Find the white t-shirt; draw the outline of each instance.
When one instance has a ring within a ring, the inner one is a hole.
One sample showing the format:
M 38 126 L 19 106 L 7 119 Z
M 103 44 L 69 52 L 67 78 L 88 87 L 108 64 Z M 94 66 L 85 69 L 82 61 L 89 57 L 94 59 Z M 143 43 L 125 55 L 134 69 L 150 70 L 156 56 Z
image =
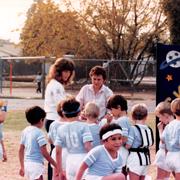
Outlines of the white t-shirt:
M 83 86 L 80 91 L 76 97 L 76 99 L 80 102 L 81 106 L 81 108 L 85 108 L 83 107 L 89 102 L 93 102 L 97 104 L 100 109 L 100 112 L 99 119 L 103 118 L 106 113 L 107 110 L 106 107 L 108 99 L 113 94 L 112 90 L 107 87 L 108 86 L 103 85 L 99 91 L 95 94 L 92 83 L 87 85 Z
M 66 96 L 66 93 L 64 88 L 62 84 L 56 80 L 54 79 L 52 79 L 48 84 L 46 88 L 45 94 L 45 98 L 44 107 L 46 114 L 46 119 L 51 120 L 59 120 L 59 116 L 57 112 L 57 106 L 61 100 L 64 100 Z

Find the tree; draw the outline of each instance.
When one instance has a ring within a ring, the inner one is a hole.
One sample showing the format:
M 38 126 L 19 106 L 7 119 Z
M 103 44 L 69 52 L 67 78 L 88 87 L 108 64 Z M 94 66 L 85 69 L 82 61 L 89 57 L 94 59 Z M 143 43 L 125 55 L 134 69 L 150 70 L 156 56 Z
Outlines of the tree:
M 171 43 L 176 44 L 180 44 L 180 0 L 163 0 L 163 6 L 164 12 L 167 18 L 167 21 L 170 33 L 170 37 Z
M 90 43 L 93 36 L 91 32 L 90 33 L 79 19 L 75 11 L 71 11 L 63 12 L 59 10 L 59 6 L 55 4 L 50 0 L 45 1 L 39 0 L 34 2 L 30 8 L 27 13 L 27 19 L 21 33 L 21 44 L 23 48 L 23 55 L 38 56 L 42 55 L 45 56 L 54 56 L 59 57 L 68 52 L 82 57 L 86 54 L 84 52 L 86 48 L 86 52 L 87 58 L 91 54 L 94 46 Z
M 109 59 L 122 60 L 126 60 L 130 63 L 125 62 L 121 62 L 120 67 L 116 65 L 113 68 L 123 69 L 126 74 L 124 78 L 132 79 L 136 79 L 138 77 L 139 73 L 138 67 L 141 65 L 141 61 L 143 61 L 145 56 L 149 55 L 154 39 L 161 38 L 161 35 L 165 32 L 166 28 L 165 23 L 165 18 L 162 11 L 161 4 L 156 0 L 132 0 L 93 0 L 89 1 L 85 0 L 81 0 L 79 12 L 79 15 L 85 23 L 86 27 L 88 27 L 94 33 L 96 38 L 99 42 L 99 45 L 101 45 L 104 52 L 105 58 Z M 69 8 L 73 8 L 73 3 L 71 3 L 71 0 L 66 0 L 66 4 Z M 134 60 L 139 60 L 136 62 L 131 62 Z

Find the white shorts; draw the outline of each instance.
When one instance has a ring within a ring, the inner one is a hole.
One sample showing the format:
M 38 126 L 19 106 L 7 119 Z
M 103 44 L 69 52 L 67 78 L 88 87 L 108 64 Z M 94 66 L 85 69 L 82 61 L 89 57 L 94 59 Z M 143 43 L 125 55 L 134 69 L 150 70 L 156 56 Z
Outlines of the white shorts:
M 66 161 L 68 154 L 67 149 L 66 148 L 62 148 L 62 169 L 65 170 L 66 170 Z M 52 152 L 51 156 L 56 162 L 56 148 L 54 148 Z M 52 168 L 55 168 L 53 167 L 55 166 L 51 165 Z
M 26 162 L 24 163 L 25 169 L 25 176 L 26 176 L 28 180 L 32 180 L 40 178 L 41 174 L 42 176 L 44 172 L 44 165 L 40 163 L 32 162 Z
M 122 167 L 123 167 L 127 164 L 127 160 L 129 153 L 129 151 L 123 146 L 121 146 L 119 150 L 120 156 L 122 158 L 123 162 Z
M 71 154 L 69 153 L 67 157 L 66 164 L 66 176 L 68 180 L 74 180 L 76 173 L 79 169 L 79 167 L 80 167 L 83 160 L 86 154 L 87 153 L 81 154 Z
M 180 151 L 176 152 L 168 152 L 166 156 L 166 163 L 168 167 L 170 170 L 175 172 L 176 173 L 180 173 Z
M 171 172 L 171 171 L 168 167 L 166 163 L 166 154 L 165 149 L 159 149 L 156 154 L 154 163 L 153 164 L 157 166 L 157 167 L 169 172 Z
M 132 172 L 140 176 L 145 176 L 147 174 L 148 170 L 148 167 L 150 166 L 140 166 L 138 154 L 135 152 L 131 152 L 129 156 L 128 157 L 127 162 L 127 166 L 131 172 Z M 141 160 L 144 161 L 144 159 Z
M 102 180 L 103 176 L 90 175 L 86 175 L 84 179 L 87 180 Z

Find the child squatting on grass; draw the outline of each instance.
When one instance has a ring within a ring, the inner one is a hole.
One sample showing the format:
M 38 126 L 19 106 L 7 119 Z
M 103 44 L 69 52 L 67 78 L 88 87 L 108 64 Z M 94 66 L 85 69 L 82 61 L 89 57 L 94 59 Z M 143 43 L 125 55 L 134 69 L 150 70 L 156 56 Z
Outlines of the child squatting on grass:
M 102 141 L 102 145 L 100 145 L 96 147 L 89 151 L 89 152 L 84 159 L 76 175 L 76 176 L 75 180 L 81 180 L 82 178 L 86 180 L 94 180 L 92 179 L 101 180 L 125 180 L 125 176 L 121 173 L 122 163 L 123 165 L 122 159 L 118 151 L 122 143 L 122 130 L 120 126 L 116 124 L 106 124 L 101 128 L 100 133 L 100 138 Z M 82 176 L 85 174 L 85 177 Z
M 44 123 L 44 119 L 46 115 L 45 111 L 41 108 L 37 106 L 33 106 L 25 111 L 26 118 L 30 125 L 25 128 L 22 133 L 19 151 L 19 155 L 20 167 L 19 174 L 22 176 L 26 176 L 28 180 L 43 180 L 44 164 L 44 158 L 48 161 L 55 167 L 56 167 L 56 163 L 51 157 L 47 151 L 46 146 L 47 142 L 45 138 L 45 136 L 42 130 L 40 129 L 43 127 Z

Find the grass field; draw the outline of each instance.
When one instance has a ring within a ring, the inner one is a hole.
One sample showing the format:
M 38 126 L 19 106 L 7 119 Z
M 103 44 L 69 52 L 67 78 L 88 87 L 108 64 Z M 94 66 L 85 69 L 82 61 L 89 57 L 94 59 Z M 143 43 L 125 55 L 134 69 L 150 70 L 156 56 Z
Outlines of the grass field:
M 0 180 L 4 179 L 11 180 L 24 180 L 25 178 L 20 177 L 18 174 L 19 169 L 18 152 L 20 137 L 21 132 L 28 124 L 26 121 L 24 111 L 9 111 L 7 117 L 7 118 L 4 124 L 4 140 L 8 158 L 8 161 L 3 163 L 4 162 L 0 162 Z M 148 122 L 149 126 L 153 129 L 155 135 L 155 118 L 153 114 L 150 114 L 148 118 Z M 154 180 L 155 179 L 156 171 L 155 167 L 152 165 L 151 165 L 149 173 L 152 177 L 152 180 Z M 153 163 L 155 152 L 155 144 L 151 149 L 151 153 L 152 161 Z

